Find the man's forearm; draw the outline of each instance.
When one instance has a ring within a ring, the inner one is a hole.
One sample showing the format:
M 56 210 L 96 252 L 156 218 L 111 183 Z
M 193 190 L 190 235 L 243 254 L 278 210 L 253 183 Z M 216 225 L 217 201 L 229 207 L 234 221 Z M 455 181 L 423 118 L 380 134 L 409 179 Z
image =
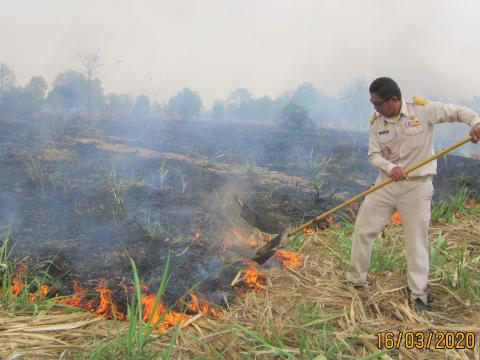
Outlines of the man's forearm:
M 368 158 L 370 163 L 381 171 L 386 172 L 384 173 L 389 174 L 396 165 L 393 163 L 384 158 L 381 154 L 377 153 L 370 153 L 369 151 Z

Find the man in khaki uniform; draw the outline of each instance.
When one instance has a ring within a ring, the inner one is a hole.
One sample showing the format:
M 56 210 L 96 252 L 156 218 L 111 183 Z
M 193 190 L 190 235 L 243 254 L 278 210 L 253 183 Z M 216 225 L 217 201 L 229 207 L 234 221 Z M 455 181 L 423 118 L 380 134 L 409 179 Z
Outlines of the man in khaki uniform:
M 427 294 L 429 269 L 428 230 L 431 214 L 431 201 L 433 193 L 432 176 L 436 174 L 436 160 L 407 175 L 405 169 L 419 163 L 434 153 L 433 144 L 434 125 L 443 122 L 463 122 L 471 126 L 470 135 L 474 143 L 480 140 L 480 119 L 476 113 L 466 107 L 435 102 L 416 97 L 410 103 L 402 100 L 400 89 L 393 79 L 384 77 L 374 80 L 370 86 L 370 100 L 376 110 L 370 122 L 370 132 L 368 156 L 370 163 L 380 169 L 376 184 L 392 178 L 395 182 L 367 196 L 359 210 L 353 237 L 350 266 L 347 273 L 347 280 L 356 287 L 365 285 L 370 264 L 370 258 L 374 241 L 396 209 L 400 214 L 404 228 L 407 266 L 407 280 L 411 296 L 411 305 L 418 309 L 425 309 L 428 303 Z

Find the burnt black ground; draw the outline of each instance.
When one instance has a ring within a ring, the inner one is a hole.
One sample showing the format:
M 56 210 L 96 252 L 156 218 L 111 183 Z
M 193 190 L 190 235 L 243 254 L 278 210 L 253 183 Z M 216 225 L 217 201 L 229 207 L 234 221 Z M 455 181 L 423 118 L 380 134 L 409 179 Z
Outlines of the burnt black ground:
M 171 303 L 195 286 L 212 301 L 220 303 L 231 296 L 230 284 L 237 271 L 244 266 L 240 261 L 229 266 L 222 249 L 225 238 L 232 242 L 231 228 L 239 228 L 246 232 L 251 230 L 240 217 L 234 194 L 238 194 L 278 233 L 286 223 L 301 223 L 340 203 L 346 198 L 364 191 L 375 180 L 376 172 L 367 162 L 367 135 L 326 130 L 294 134 L 271 127 L 235 124 L 169 124 L 144 126 L 101 123 L 94 129 L 79 121 L 72 121 L 59 134 L 58 123 L 47 120 L 41 124 L 3 123 L 0 138 L 0 226 L 3 232 L 10 230 L 18 256 L 30 256 L 33 261 L 52 259 L 57 266 L 54 271 L 66 277 L 61 292 L 70 292 L 72 278 L 93 288 L 100 278 L 106 279 L 113 288 L 124 277 L 131 281 L 130 256 L 135 260 L 144 282 L 156 287 L 167 260 L 170 256 L 172 273 L 166 297 Z M 460 183 L 466 183 L 478 194 L 480 174 L 480 161 L 452 156 L 438 162 L 438 175 L 435 179 L 436 192 L 435 199 L 447 198 Z M 137 152 L 123 152 L 103 147 L 98 144 L 113 144 L 178 155 L 178 157 L 147 157 Z M 317 193 L 313 187 L 315 175 L 322 185 Z M 241 244 L 245 252 L 255 253 L 247 245 Z M 202 233 L 198 240 L 192 240 L 200 229 Z M 157 228 L 153 235 L 147 231 L 148 227 Z M 161 170 L 167 175 L 162 181 Z M 28 169 L 38 177 L 28 175 Z

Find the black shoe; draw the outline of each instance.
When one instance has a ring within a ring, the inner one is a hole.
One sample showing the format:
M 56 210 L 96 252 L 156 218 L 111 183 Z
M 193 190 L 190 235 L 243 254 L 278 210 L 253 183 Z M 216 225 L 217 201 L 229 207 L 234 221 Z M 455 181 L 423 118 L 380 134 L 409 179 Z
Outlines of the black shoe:
M 424 311 L 430 310 L 432 305 L 424 303 L 421 299 L 417 298 L 410 302 L 410 307 L 414 310 L 419 312 Z
M 363 285 L 357 285 L 353 283 L 352 282 L 347 280 L 347 284 L 357 290 L 360 290 L 365 289 L 366 285 L 367 284 Z

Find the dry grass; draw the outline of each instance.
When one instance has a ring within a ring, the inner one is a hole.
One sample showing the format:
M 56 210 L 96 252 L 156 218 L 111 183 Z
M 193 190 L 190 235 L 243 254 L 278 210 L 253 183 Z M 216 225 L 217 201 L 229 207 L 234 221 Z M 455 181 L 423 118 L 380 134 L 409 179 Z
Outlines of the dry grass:
M 48 147 L 39 152 L 37 156 L 39 160 L 54 161 L 63 160 L 68 158 L 72 156 L 72 152 L 70 150 L 51 147 Z
M 6 309 L 0 307 L 0 356 L 2 359 L 27 358 L 58 358 L 61 354 L 69 352 L 80 352 L 85 349 L 81 344 L 85 336 L 90 336 L 90 330 L 93 324 L 101 322 L 101 320 L 84 311 L 77 311 L 61 312 L 57 311 L 47 312 L 42 311 L 34 316 L 30 315 L 15 315 Z
M 348 236 L 340 237 L 338 229 L 330 229 L 312 236 L 303 250 L 304 262 L 302 268 L 287 271 L 274 268 L 263 272 L 267 277 L 267 284 L 263 291 L 242 296 L 229 308 L 224 319 L 213 319 L 198 315 L 176 333 L 172 330 L 163 334 L 155 334 L 150 346 L 159 355 L 168 348 L 171 336 L 175 336 L 171 358 L 240 359 L 316 358 L 346 359 L 373 358 L 430 359 L 479 359 L 480 309 L 479 298 L 460 286 L 461 270 L 469 271 L 468 286 L 480 289 L 480 228 L 477 215 L 464 215 L 457 223 L 432 226 L 430 243 L 435 244 L 441 236 L 446 242 L 440 250 L 442 262 L 432 270 L 430 289 L 433 305 L 431 310 L 419 313 L 409 308 L 406 291 L 406 272 L 402 260 L 403 245 L 400 226 L 389 227 L 386 232 L 384 247 L 393 246 L 393 259 L 398 262 L 391 270 L 379 268 L 370 274 L 369 286 L 362 290 L 355 290 L 345 282 L 345 272 L 348 265 Z M 35 315 L 14 315 L 4 308 L 0 308 L 0 357 L 7 359 L 22 358 L 88 358 L 92 349 L 126 331 L 127 324 L 98 319 L 83 311 L 41 312 Z M 408 349 L 402 345 L 396 350 L 378 349 L 376 333 L 385 331 L 402 332 L 474 332 L 476 336 L 476 350 Z M 463 250 L 463 265 L 459 266 L 456 254 L 460 245 Z M 397 244 L 390 241 L 399 238 Z

